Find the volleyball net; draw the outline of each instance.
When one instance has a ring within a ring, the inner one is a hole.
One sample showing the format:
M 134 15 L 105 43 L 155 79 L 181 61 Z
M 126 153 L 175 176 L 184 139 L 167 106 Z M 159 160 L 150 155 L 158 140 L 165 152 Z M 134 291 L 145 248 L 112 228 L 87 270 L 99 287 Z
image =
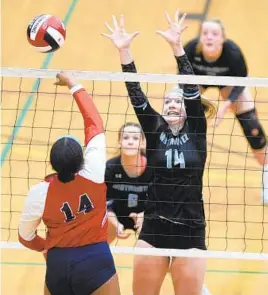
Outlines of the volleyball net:
M 1 126 L 1 164 L 2 168 L 1 189 L 1 248 L 22 248 L 17 239 L 18 224 L 24 201 L 30 187 L 44 179 L 44 176 L 53 172 L 49 163 L 50 148 L 57 138 L 70 133 L 83 141 L 84 135 L 82 117 L 68 89 L 54 85 L 56 75 L 59 71 L 54 70 L 1 68 L 1 111 L 2 115 Z M 208 251 L 138 248 L 133 245 L 112 247 L 113 253 L 170 256 L 201 257 L 243 259 L 268 259 L 268 207 L 263 205 L 261 198 L 262 168 L 257 162 L 236 118 L 233 113 L 227 112 L 220 126 L 216 127 L 208 121 L 208 155 L 204 177 L 204 187 L 203 191 L 207 226 L 206 231 L 206 240 Z M 108 158 L 113 157 L 117 150 L 118 129 L 125 123 L 137 121 L 123 81 L 139 81 L 152 106 L 161 113 L 164 94 L 178 83 L 187 84 L 236 86 L 245 86 L 249 88 L 254 99 L 257 112 L 264 130 L 268 131 L 268 78 L 247 78 L 196 76 L 184 76 L 164 74 L 138 74 L 114 72 L 71 71 L 92 96 L 103 119 L 106 133 Z M 218 106 L 221 102 L 218 90 L 212 88 L 205 95 Z M 39 232 L 45 232 L 42 225 Z

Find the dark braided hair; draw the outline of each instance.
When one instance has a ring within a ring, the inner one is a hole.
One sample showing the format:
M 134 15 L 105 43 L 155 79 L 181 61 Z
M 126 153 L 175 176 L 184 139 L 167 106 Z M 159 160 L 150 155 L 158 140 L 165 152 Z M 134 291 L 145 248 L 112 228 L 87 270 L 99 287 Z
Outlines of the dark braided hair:
M 58 178 L 60 182 L 66 183 L 71 181 L 75 179 L 75 174 L 81 169 L 84 163 L 84 159 L 83 152 L 81 145 L 74 139 L 69 137 L 63 137 L 56 141 L 53 145 L 50 154 L 50 162 L 53 168 L 58 174 Z

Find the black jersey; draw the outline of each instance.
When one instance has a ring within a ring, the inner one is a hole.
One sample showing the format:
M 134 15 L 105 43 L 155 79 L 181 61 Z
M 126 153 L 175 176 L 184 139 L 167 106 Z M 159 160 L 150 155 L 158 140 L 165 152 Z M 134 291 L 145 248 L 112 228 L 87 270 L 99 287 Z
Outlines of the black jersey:
M 142 175 L 134 178 L 129 177 L 126 173 L 121 163 L 121 157 L 119 156 L 111 159 L 107 161 L 106 166 L 105 180 L 107 185 L 107 199 L 112 201 L 111 207 L 115 214 L 119 217 L 127 217 L 131 212 L 138 213 L 144 211 L 144 207 L 146 203 L 147 199 L 148 184 L 150 180 L 151 176 L 150 170 L 146 168 Z
M 194 39 L 185 45 L 184 49 L 196 75 L 226 76 L 232 76 L 243 77 L 247 76 L 247 67 L 246 62 L 240 48 L 234 42 L 230 40 L 226 40 L 223 44 L 223 48 L 221 56 L 214 62 L 210 62 L 206 61 L 201 51 L 197 51 L 198 39 Z
M 201 51 L 196 49 L 199 42 L 198 38 L 196 38 L 187 43 L 184 49 L 189 60 L 192 65 L 195 75 L 225 76 L 246 77 L 248 73 L 246 62 L 242 52 L 240 48 L 234 42 L 230 40 L 226 40 L 223 44 L 223 48 L 221 56 L 215 61 L 211 62 L 206 61 Z M 244 89 L 244 87 L 237 87 L 233 87 L 233 88 L 230 94 L 229 99 L 232 101 L 236 100 L 240 94 Z M 210 85 L 202 85 L 203 88 L 212 87 L 217 87 L 221 88 L 225 86 L 221 85 L 221 86 Z
M 202 193 L 202 178 L 207 155 L 206 146 L 206 120 L 197 85 L 181 85 L 184 91 L 185 103 L 187 118 L 183 128 L 177 136 L 173 135 L 168 125 L 161 115 L 156 112 L 150 105 L 138 82 L 126 82 L 127 89 L 133 106 L 146 137 L 147 147 L 147 162 L 152 171 L 152 181 L 149 186 L 148 193 L 148 202 L 145 213 L 154 216 L 154 215 L 191 226 L 204 226 L 205 222 Z M 193 74 L 192 68 L 188 60 L 186 55 L 176 58 L 179 68 L 180 74 Z M 137 72 L 134 63 L 122 66 L 124 72 Z

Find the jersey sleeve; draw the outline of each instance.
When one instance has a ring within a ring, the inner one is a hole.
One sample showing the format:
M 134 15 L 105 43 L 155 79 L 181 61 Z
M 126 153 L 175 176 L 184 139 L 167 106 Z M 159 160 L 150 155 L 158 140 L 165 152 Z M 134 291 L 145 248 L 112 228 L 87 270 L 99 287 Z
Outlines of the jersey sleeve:
M 96 183 L 103 183 L 104 181 L 105 173 L 106 151 L 106 144 L 105 137 L 104 133 L 100 133 L 90 140 L 86 147 L 84 157 L 84 164 L 83 169 L 79 170 L 79 175 Z
M 238 45 L 236 45 L 233 41 L 229 40 L 227 40 L 225 45 L 225 49 L 227 53 L 228 59 L 230 64 L 231 76 L 240 77 L 245 77 L 248 75 L 248 71 L 246 62 L 243 54 L 241 50 Z M 232 89 L 228 99 L 233 102 L 236 101 L 239 96 L 243 91 L 245 87 L 240 86 L 236 86 L 232 88 Z
M 186 109 L 187 116 L 187 120 L 193 132 L 198 133 L 206 133 L 206 129 L 207 127 L 204 109 L 201 102 L 201 98 L 198 86 L 195 84 L 182 84 L 178 85 L 183 89 L 184 100 Z M 184 75 L 194 75 L 194 72 L 186 54 L 182 56 L 175 57 L 178 65 L 179 74 Z
M 38 251 L 42 251 L 45 250 L 45 239 L 44 239 L 36 234 L 37 229 L 41 221 L 43 215 L 45 204 L 49 183 L 47 182 L 41 182 L 31 188 L 27 196 L 22 214 L 19 223 L 19 240 L 21 244 L 30 249 Z
M 79 175 L 80 175 L 96 183 L 103 183 L 104 181 L 105 168 L 106 156 L 106 144 L 105 140 L 103 124 L 102 119 L 96 107 L 95 106 L 91 96 L 84 90 L 81 85 L 76 85 L 70 90 L 72 94 L 75 99 L 78 106 L 83 117 L 84 122 L 85 144 L 86 146 L 84 158 L 84 164 L 83 169 L 79 171 Z
M 150 104 L 146 96 L 142 90 L 139 82 L 126 82 L 126 86 L 132 105 L 140 123 L 144 132 L 147 141 L 147 145 L 150 145 L 151 139 L 154 135 L 154 133 L 158 128 L 162 124 L 166 123 L 160 114 L 153 109 Z M 123 72 L 127 72 L 136 73 L 136 67 L 133 61 L 132 63 L 126 65 L 122 65 Z

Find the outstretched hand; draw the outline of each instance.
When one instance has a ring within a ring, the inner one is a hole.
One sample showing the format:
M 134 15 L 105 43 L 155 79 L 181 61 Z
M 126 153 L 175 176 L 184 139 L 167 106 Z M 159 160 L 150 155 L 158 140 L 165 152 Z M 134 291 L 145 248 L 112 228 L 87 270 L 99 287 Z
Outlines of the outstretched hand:
M 135 228 L 137 233 L 139 234 L 142 228 L 143 223 L 144 219 L 144 212 L 136 213 L 133 212 L 129 214 L 129 217 L 132 218 L 135 224 L 134 227 Z
M 120 17 L 119 25 L 115 16 L 112 16 L 114 29 L 107 23 L 105 23 L 105 24 L 107 28 L 110 32 L 110 34 L 102 33 L 102 35 L 112 40 L 113 43 L 118 50 L 122 50 L 127 49 L 129 48 L 134 38 L 139 35 L 139 32 L 137 31 L 133 33 L 127 33 L 125 30 L 124 20 L 124 16 L 122 14 Z
M 54 84 L 60 86 L 69 86 L 67 87 L 71 88 L 77 84 L 76 78 L 71 73 L 67 73 L 67 72 L 62 71 L 56 75 L 57 80 L 56 81 Z
M 221 106 L 219 107 L 216 115 L 214 119 L 213 121 L 212 119 L 211 126 L 214 127 L 218 127 L 224 118 L 224 116 L 226 112 L 231 105 L 232 103 L 228 100 L 224 102 L 223 102 Z
M 116 230 L 116 235 L 118 239 L 126 239 L 132 234 L 130 233 L 125 232 L 125 230 L 123 224 L 119 223 L 118 224 Z
M 175 13 L 174 20 L 175 21 L 172 21 L 170 16 L 166 11 L 165 13 L 166 17 L 169 27 L 166 31 L 158 30 L 157 33 L 163 37 L 172 47 L 179 45 L 181 46 L 181 36 L 183 32 L 187 27 L 187 25 L 184 25 L 184 21 L 186 17 L 186 13 L 183 14 L 181 18 L 179 18 L 179 10 L 177 9 Z

